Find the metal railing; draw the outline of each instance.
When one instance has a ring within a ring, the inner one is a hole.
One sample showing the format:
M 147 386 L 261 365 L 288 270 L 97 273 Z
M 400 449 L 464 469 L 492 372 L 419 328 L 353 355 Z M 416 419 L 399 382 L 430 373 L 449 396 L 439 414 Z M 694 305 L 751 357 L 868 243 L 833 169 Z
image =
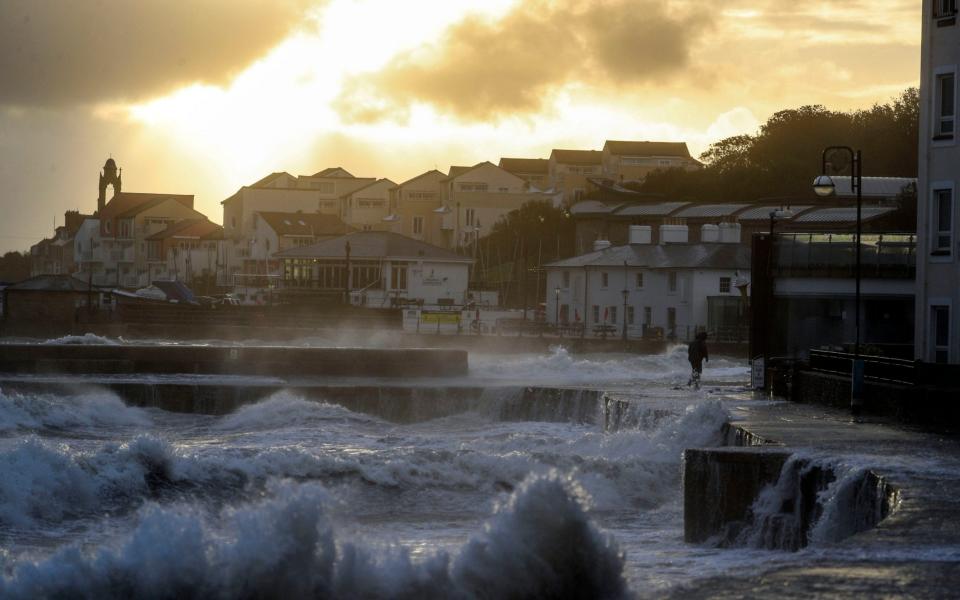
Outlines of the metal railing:
M 882 357 L 860 355 L 864 363 L 864 379 L 887 383 L 913 385 L 917 383 L 916 363 L 910 360 Z M 850 377 L 852 370 L 852 362 L 855 356 L 851 353 L 811 349 L 809 359 L 810 368 L 815 371 Z

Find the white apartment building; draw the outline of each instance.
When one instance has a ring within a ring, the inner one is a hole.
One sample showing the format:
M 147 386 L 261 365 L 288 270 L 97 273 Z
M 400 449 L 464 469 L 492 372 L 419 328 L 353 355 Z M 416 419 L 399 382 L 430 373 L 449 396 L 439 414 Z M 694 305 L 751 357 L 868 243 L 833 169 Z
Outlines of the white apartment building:
M 957 316 L 960 305 L 960 239 L 957 234 L 958 208 L 957 195 L 957 180 L 960 175 L 960 148 L 957 143 L 957 74 L 960 63 L 960 24 L 958 20 L 956 0 L 924 0 L 922 25 L 918 188 L 917 263 L 915 357 L 928 362 L 960 363 L 960 320 Z
M 609 246 L 609 242 L 598 241 L 593 252 L 546 265 L 546 320 L 561 325 L 583 324 L 583 334 L 587 336 L 599 335 L 622 336 L 624 325 L 630 338 L 647 335 L 679 340 L 690 339 L 698 330 L 707 329 L 715 333 L 724 328 L 735 328 L 743 323 L 738 318 L 744 306 L 740 288 L 749 282 L 750 250 L 740 243 L 739 224 L 725 223 L 723 229 L 713 226 L 706 237 L 710 242 L 688 243 L 687 225 L 660 225 L 659 244 L 652 244 L 651 226 L 631 226 L 629 245 Z

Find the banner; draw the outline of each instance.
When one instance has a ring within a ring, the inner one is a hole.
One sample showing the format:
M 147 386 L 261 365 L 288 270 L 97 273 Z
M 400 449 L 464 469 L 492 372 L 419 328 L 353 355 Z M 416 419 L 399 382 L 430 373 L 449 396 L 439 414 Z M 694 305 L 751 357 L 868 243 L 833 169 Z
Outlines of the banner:
M 461 316 L 459 312 L 439 311 L 423 311 L 421 314 L 421 323 L 444 324 L 459 324 Z

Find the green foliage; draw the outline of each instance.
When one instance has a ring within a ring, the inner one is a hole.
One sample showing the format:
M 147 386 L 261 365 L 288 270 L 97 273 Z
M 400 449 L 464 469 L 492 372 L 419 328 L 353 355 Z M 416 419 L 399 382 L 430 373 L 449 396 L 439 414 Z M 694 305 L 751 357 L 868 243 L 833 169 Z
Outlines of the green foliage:
M 864 176 L 916 177 L 919 121 L 919 91 L 911 87 L 888 103 L 853 112 L 838 112 L 816 105 L 780 111 L 771 116 L 755 135 L 739 135 L 721 140 L 711 145 L 700 157 L 707 165 L 696 173 L 676 169 L 650 173 L 642 184 L 634 186 L 640 191 L 664 194 L 671 198 L 723 202 L 752 201 L 764 198 L 805 198 L 811 195 L 810 182 L 821 171 L 821 150 L 830 145 L 847 145 L 862 151 Z M 849 159 L 841 153 L 836 153 L 828 158 L 834 173 L 849 174 Z

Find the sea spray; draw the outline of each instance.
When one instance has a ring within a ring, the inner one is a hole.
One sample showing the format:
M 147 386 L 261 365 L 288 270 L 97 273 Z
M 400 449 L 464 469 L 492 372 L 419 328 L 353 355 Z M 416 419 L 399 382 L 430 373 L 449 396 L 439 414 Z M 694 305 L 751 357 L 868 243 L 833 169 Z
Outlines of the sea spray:
M 147 412 L 138 408 L 126 406 L 118 396 L 108 391 L 93 391 L 74 395 L 30 394 L 11 391 L 0 391 L 0 433 L 18 430 L 54 430 L 134 428 L 150 427 L 152 421 Z
M 624 556 L 610 535 L 599 530 L 587 516 L 588 496 L 570 479 L 553 473 L 528 478 L 496 511 L 484 527 L 452 555 L 440 550 L 421 560 L 412 560 L 406 549 L 339 539 L 326 510 L 330 497 L 320 485 L 278 484 L 269 500 L 223 511 L 217 518 L 191 506 L 162 508 L 152 505 L 144 509 L 139 525 L 126 539 L 88 551 L 70 545 L 44 560 L 13 565 L 12 574 L 0 582 L 0 595 L 9 598 L 62 597 L 229 598 L 300 597 L 351 598 L 480 598 L 511 597 L 564 598 L 568 597 L 621 598 L 628 593 L 623 574 Z

